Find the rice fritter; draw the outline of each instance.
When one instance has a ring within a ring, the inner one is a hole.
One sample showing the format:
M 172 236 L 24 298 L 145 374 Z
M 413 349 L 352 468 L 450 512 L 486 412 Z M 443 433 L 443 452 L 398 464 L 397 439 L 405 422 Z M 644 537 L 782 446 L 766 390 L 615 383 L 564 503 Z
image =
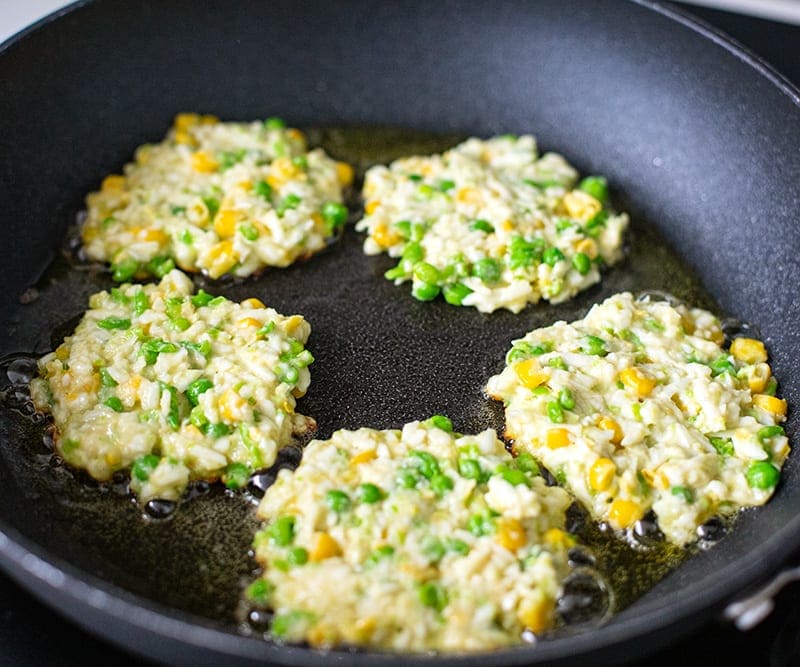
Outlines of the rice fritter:
M 599 519 L 618 529 L 629 529 L 652 508 L 666 538 L 681 545 L 697 538 L 697 528 L 712 516 L 731 514 L 743 507 L 761 505 L 771 497 L 790 447 L 780 423 L 785 419 L 787 402 L 775 396 L 776 386 L 762 341 L 736 337 L 727 350 L 722 347 L 724 337 L 718 320 L 707 311 L 622 293 L 594 306 L 583 320 L 538 329 L 513 343 L 504 371 L 488 380 L 487 395 L 504 402 L 507 434 L 517 451 L 531 453 Z
M 109 480 L 115 471 L 131 467 L 131 486 L 140 499 L 178 499 L 191 479 L 222 479 L 231 489 L 246 485 L 250 471 L 273 464 L 278 449 L 315 425 L 311 419 L 295 413 L 295 398 L 304 395 L 310 381 L 308 366 L 314 359 L 304 346 L 311 328 L 299 315 L 284 317 L 254 298 L 238 303 L 202 291 L 193 294 L 193 284 L 186 275 L 174 269 L 156 285 L 125 285 L 92 295 L 89 308 L 73 335 L 39 361 L 40 376 L 31 382 L 31 395 L 38 410 L 52 413 L 57 431 L 56 448 L 68 464 L 86 470 L 95 480 Z
M 574 538 L 564 531 L 565 511 L 571 500 L 561 488 L 547 486 L 530 454 L 513 459 L 491 429 L 476 435 L 455 434 L 447 418 L 438 415 L 425 422 L 411 422 L 399 430 L 339 430 L 327 441 L 311 441 L 296 472 L 282 471 L 261 502 L 258 515 L 268 523 L 254 540 L 255 554 L 265 571 L 246 591 L 252 601 L 275 610 L 271 631 L 275 638 L 324 646 L 345 643 L 400 650 L 475 650 L 518 643 L 525 628 L 538 633 L 551 627 L 562 580 L 568 570 L 567 551 Z
M 607 206 L 608 192 L 605 178 L 590 175 L 576 186 L 577 174 L 561 155 L 550 153 L 539 156 L 534 137 L 506 135 L 484 140 L 473 138 L 440 155 L 405 157 L 385 166 L 372 167 L 366 174 L 364 187 L 365 215 L 356 228 L 369 234 L 363 245 L 367 255 L 385 252 L 401 261 L 385 275 L 397 284 L 411 280 L 413 297 L 427 302 L 441 294 L 449 304 L 472 306 L 485 313 L 504 308 L 516 312 L 542 298 L 558 304 L 600 280 L 600 268 L 621 260 L 622 235 L 628 224 L 628 215 L 613 213 Z
M 225 274 L 246 277 L 268 266 L 284 267 L 323 248 L 346 221 L 348 212 L 342 203 L 342 189 L 350 185 L 353 175 L 350 166 L 330 159 L 321 149 L 307 151 L 304 134 L 276 118 L 250 123 L 219 122 L 215 117 L 181 113 L 161 144 L 146 144 L 136 149 L 135 162 L 126 165 L 123 175 L 110 175 L 103 180 L 100 191 L 89 194 L 86 199 L 88 214 L 81 231 L 88 258 L 111 263 L 112 277 L 119 282 L 150 276 L 161 277 L 176 266 L 186 271 L 201 271 L 215 279 Z

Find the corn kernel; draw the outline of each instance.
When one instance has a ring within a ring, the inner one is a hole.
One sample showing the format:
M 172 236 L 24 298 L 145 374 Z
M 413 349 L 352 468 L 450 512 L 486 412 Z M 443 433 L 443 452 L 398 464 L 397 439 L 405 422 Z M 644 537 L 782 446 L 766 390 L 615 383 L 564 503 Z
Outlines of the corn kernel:
M 237 324 L 242 327 L 256 327 L 260 328 L 262 326 L 262 322 L 254 318 L 250 317 L 246 317 L 238 320 Z
M 388 248 L 402 241 L 402 237 L 394 230 L 382 223 L 379 223 L 375 228 L 372 233 L 374 241 L 383 248 Z
M 628 367 L 619 372 L 619 378 L 625 387 L 637 394 L 640 398 L 648 396 L 652 391 L 656 385 L 656 381 L 645 375 L 636 367 Z
M 184 130 L 177 130 L 174 135 L 176 143 L 186 145 L 191 145 L 195 143 L 193 138 L 191 134 Z
M 101 186 L 101 190 L 106 191 L 117 191 L 125 189 L 126 180 L 124 176 L 113 174 L 105 177 L 102 182 Z
M 303 173 L 287 156 L 281 156 L 272 161 L 270 168 L 270 175 L 267 182 L 273 187 L 279 187 L 288 181 L 299 177 Z
M 543 538 L 544 541 L 554 547 L 570 548 L 576 544 L 574 537 L 563 530 L 558 528 L 550 528 L 544 533 Z
M 508 219 L 502 223 L 502 228 L 506 231 L 511 231 L 514 229 L 514 225 L 512 220 Z
M 232 239 L 228 239 L 217 243 L 210 248 L 207 254 L 208 260 L 208 272 L 210 277 L 214 278 L 218 278 L 232 268 L 238 260 L 238 256 L 233 247 Z
M 286 332 L 291 335 L 304 321 L 302 316 L 296 315 L 292 315 L 286 320 L 285 327 Z
M 353 456 L 350 460 L 350 465 L 357 465 L 373 460 L 377 457 L 375 450 L 365 450 Z
M 748 386 L 751 391 L 755 393 L 762 393 L 766 387 L 771 376 L 771 367 L 766 363 L 757 363 L 752 367 L 748 377 Z
M 108 466 L 118 466 L 121 462 L 121 458 L 118 452 L 109 452 L 105 454 L 105 460 Z
M 755 339 L 747 338 L 735 338 L 730 346 L 730 353 L 738 360 L 748 364 L 762 363 L 767 361 L 767 353 L 763 342 Z
M 370 216 L 380 205 L 380 200 L 371 200 L 366 203 L 365 208 L 365 213 Z
M 186 213 L 188 220 L 194 225 L 202 227 L 206 227 L 209 220 L 209 212 L 207 206 L 203 201 L 198 199 L 188 206 Z
M 516 519 L 510 518 L 498 522 L 497 531 L 494 536 L 495 542 L 504 548 L 513 552 L 524 546 L 526 539 L 525 527 Z
M 326 532 L 319 532 L 315 534 L 312 548 L 309 554 L 309 559 L 313 562 L 318 562 L 328 558 L 338 556 L 342 554 L 341 548 L 337 541 Z
M 219 407 L 221 416 L 226 420 L 233 421 L 239 418 L 240 414 L 247 402 L 232 389 L 227 389 L 219 399 Z
M 137 235 L 142 240 L 148 242 L 155 242 L 161 245 L 166 244 L 169 239 L 168 235 L 163 230 L 155 229 L 145 229 Z
M 306 138 L 303 132 L 298 129 L 294 128 L 289 128 L 287 131 L 287 135 L 291 140 L 305 143 Z
M 518 611 L 518 618 L 523 625 L 534 633 L 541 633 L 548 629 L 552 623 L 554 604 L 552 600 L 546 599 L 540 599 L 533 602 L 525 601 Z
M 587 193 L 580 190 L 574 190 L 565 194 L 562 201 L 567 214 L 572 218 L 582 221 L 588 221 L 602 209 L 602 204 L 596 199 Z
M 589 469 L 589 486 L 595 491 L 605 491 L 610 487 L 617 470 L 615 463 L 611 460 L 607 458 L 598 458 Z
M 178 130 L 186 130 L 199 122 L 200 118 L 198 114 L 194 113 L 180 113 L 176 115 L 174 122 L 174 127 Z
M 208 125 L 213 125 L 219 123 L 219 119 L 217 116 L 209 114 L 205 114 L 200 117 L 201 124 Z
M 218 169 L 219 165 L 217 161 L 207 152 L 202 150 L 192 153 L 191 158 L 191 165 L 194 170 L 203 173 L 213 173 Z
M 514 369 L 522 384 L 528 388 L 533 389 L 543 384 L 549 380 L 549 374 L 543 370 L 536 359 L 530 358 L 521 361 L 514 365 Z
M 562 428 L 556 428 L 547 430 L 546 439 L 546 446 L 551 449 L 556 449 L 564 447 L 570 444 L 570 439 L 569 430 Z
M 758 407 L 779 417 L 785 417 L 787 410 L 787 401 L 767 394 L 755 394 L 753 397 L 753 404 Z
M 670 485 L 669 480 L 665 474 L 661 471 L 656 471 L 654 472 L 646 469 L 642 469 L 641 472 L 644 478 L 651 487 L 657 488 L 663 490 L 667 489 Z
M 598 254 L 597 244 L 592 238 L 587 238 L 580 241 L 576 244 L 575 250 L 586 255 L 591 259 L 595 259 Z
M 609 416 L 603 415 L 597 421 L 597 425 L 600 429 L 613 432 L 610 440 L 614 445 L 619 445 L 623 438 L 624 434 L 622 429 L 618 422 Z
M 633 501 L 618 498 L 613 501 L 609 509 L 609 521 L 612 526 L 617 529 L 623 529 L 629 527 L 643 516 L 643 508 L 637 503 Z
M 336 162 L 337 179 L 342 187 L 347 187 L 352 184 L 354 175 L 352 167 L 348 164 L 344 162 Z
M 231 237 L 235 234 L 237 222 L 241 219 L 241 214 L 237 211 L 233 209 L 221 209 L 215 217 L 213 226 L 216 233 L 222 238 L 227 238 Z
M 457 190 L 455 199 L 459 202 L 471 205 L 480 205 L 482 201 L 481 193 L 472 187 L 462 187 Z
M 262 309 L 266 308 L 265 304 L 260 300 L 256 298 L 249 298 L 243 301 L 239 304 L 243 307 L 253 309 Z

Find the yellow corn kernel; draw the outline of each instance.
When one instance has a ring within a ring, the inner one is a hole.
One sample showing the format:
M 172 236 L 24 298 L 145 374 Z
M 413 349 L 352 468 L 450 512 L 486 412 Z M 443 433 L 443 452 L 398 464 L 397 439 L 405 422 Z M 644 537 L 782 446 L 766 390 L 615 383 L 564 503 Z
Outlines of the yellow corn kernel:
M 298 129 L 294 128 L 289 128 L 287 131 L 287 137 L 295 141 L 300 141 L 305 142 L 306 138 L 303 132 Z
M 373 616 L 358 618 L 355 622 L 352 627 L 347 627 L 344 631 L 346 640 L 353 644 L 366 642 L 374 633 L 377 627 L 377 619 Z
M 267 180 L 273 187 L 279 187 L 288 181 L 296 178 L 302 174 L 301 170 L 293 163 L 289 157 L 283 156 L 277 158 L 271 163 L 270 170 L 270 178 L 274 179 L 274 183 Z
M 247 402 L 232 389 L 227 389 L 219 399 L 219 408 L 221 416 L 226 420 L 233 421 L 239 417 L 242 410 Z
M 627 388 L 635 393 L 640 397 L 645 397 L 649 395 L 657 384 L 655 380 L 645 375 L 637 367 L 629 367 L 619 372 L 619 379 L 623 384 Z
M 186 130 L 199 122 L 200 118 L 198 114 L 194 113 L 178 113 L 174 120 L 174 126 L 176 130 Z
M 748 377 L 748 385 L 751 391 L 755 393 L 762 393 L 766 387 L 771 376 L 771 367 L 766 363 L 758 363 L 753 366 Z
M 233 247 L 233 243 L 231 239 L 218 242 L 210 248 L 207 255 L 209 261 L 208 266 L 209 276 L 216 279 L 225 273 L 235 265 L 238 260 L 238 256 Z
M 219 123 L 219 119 L 217 116 L 209 114 L 205 114 L 200 117 L 201 124 L 208 125 L 213 125 Z
M 190 133 L 184 130 L 176 130 L 174 136 L 176 143 L 181 144 L 187 145 L 191 145 L 195 143 L 194 139 Z
M 336 165 L 337 179 L 342 187 L 347 187 L 352 184 L 354 176 L 352 167 L 348 164 L 344 162 L 337 162 Z
M 266 308 L 265 304 L 257 298 L 249 298 L 243 301 L 239 304 L 243 307 L 253 309 L 262 309 Z
M 502 228 L 506 231 L 511 231 L 514 229 L 514 225 L 512 220 L 508 219 L 502 223 Z
M 667 489 L 670 485 L 669 480 L 665 474 L 661 471 L 656 471 L 654 472 L 646 469 L 642 469 L 641 472 L 644 478 L 651 487 L 657 488 L 663 490 Z
M 166 244 L 170 238 L 163 230 L 155 229 L 146 229 L 138 234 L 138 239 L 148 242 L 155 242 L 161 245 Z
M 371 200 L 366 203 L 365 208 L 365 213 L 370 216 L 380 205 L 380 200 Z
M 295 405 L 289 400 L 287 399 L 282 402 L 281 407 L 286 414 L 294 414 Z
M 70 354 L 70 350 L 66 344 L 61 344 L 55 351 L 56 358 L 60 361 L 64 361 L 68 359 Z
M 206 227 L 209 220 L 209 212 L 207 206 L 203 201 L 198 199 L 188 206 L 186 213 L 188 220 L 193 224 L 202 227 Z
M 203 173 L 213 173 L 218 169 L 219 165 L 217 161 L 207 152 L 202 150 L 192 153 L 191 158 L 191 165 L 194 170 Z
M 779 417 L 785 417 L 787 410 L 787 401 L 767 394 L 755 394 L 753 397 L 753 404 L 758 407 Z
M 525 529 L 519 520 L 511 518 L 498 522 L 497 531 L 494 536 L 495 542 L 506 549 L 513 552 L 524 546 L 526 539 Z
M 597 426 L 603 430 L 611 431 L 612 433 L 610 440 L 614 445 L 619 445 L 623 438 L 624 434 L 622 429 L 618 422 L 609 416 L 603 415 L 597 421 Z
M 125 176 L 113 174 L 105 177 L 102 182 L 101 186 L 101 190 L 108 192 L 109 191 L 119 191 L 125 188 L 126 181 Z
M 598 458 L 589 469 L 589 485 L 591 489 L 598 492 L 607 490 L 610 486 L 616 473 L 617 468 L 614 462 L 607 458 Z
M 247 179 L 247 180 L 240 181 L 237 185 L 238 185 L 238 187 L 244 190 L 251 190 L 253 186 L 253 184 L 252 180 Z
M 552 624 L 553 613 L 554 609 L 554 601 L 547 599 L 541 599 L 531 602 L 526 601 L 520 608 L 517 615 L 521 623 L 528 629 L 535 633 L 541 633 L 548 629 Z
M 576 544 L 575 538 L 563 530 L 558 528 L 550 528 L 544 533 L 543 538 L 544 541 L 554 547 L 570 548 Z
M 644 513 L 643 508 L 637 503 L 633 501 L 617 498 L 611 504 L 609 510 L 609 522 L 615 529 L 623 529 L 629 527 L 642 517 Z
M 328 558 L 338 556 L 342 554 L 341 548 L 337 541 L 326 532 L 319 532 L 315 534 L 312 548 L 309 554 L 309 559 L 313 562 L 318 562 Z
M 596 199 L 587 193 L 580 190 L 574 190 L 565 194 L 562 201 L 567 214 L 572 218 L 582 221 L 588 221 L 602 209 L 602 204 Z
M 570 444 L 570 439 L 569 430 L 562 428 L 554 428 L 548 430 L 546 436 L 546 446 L 551 449 L 556 449 L 564 447 Z
M 259 328 L 262 326 L 262 322 L 254 318 L 250 317 L 246 317 L 238 320 L 237 324 L 242 327 L 255 327 Z
M 353 456 L 350 460 L 350 465 L 357 465 L 373 460 L 377 457 L 375 450 L 365 450 Z
M 114 451 L 115 452 L 109 452 L 105 454 L 105 460 L 108 466 L 118 466 L 121 462 L 121 458 L 118 452 Z
M 294 315 L 287 318 L 285 325 L 284 324 L 287 334 L 291 335 L 304 321 L 302 316 L 298 315 Z
M 598 254 L 597 243 L 589 237 L 578 242 L 575 247 L 576 252 L 582 253 L 586 255 L 591 259 L 595 259 Z
M 539 363 L 536 359 L 530 358 L 521 361 L 514 365 L 514 369 L 522 384 L 528 388 L 533 389 L 543 384 L 549 380 L 549 374 L 541 368 Z
M 767 353 L 763 342 L 755 339 L 747 338 L 735 338 L 730 346 L 730 353 L 738 360 L 748 364 L 762 363 L 767 361 Z
M 216 233 L 222 238 L 227 238 L 232 237 L 235 233 L 237 224 L 241 217 L 240 213 L 233 209 L 221 209 L 215 217 L 213 226 Z
M 380 223 L 375 228 L 372 233 L 374 239 L 377 244 L 385 248 L 388 248 L 402 241 L 402 236 L 393 229 L 382 223 Z
M 459 202 L 471 205 L 478 205 L 482 203 L 482 198 L 479 191 L 472 187 L 462 187 L 457 190 L 455 198 Z

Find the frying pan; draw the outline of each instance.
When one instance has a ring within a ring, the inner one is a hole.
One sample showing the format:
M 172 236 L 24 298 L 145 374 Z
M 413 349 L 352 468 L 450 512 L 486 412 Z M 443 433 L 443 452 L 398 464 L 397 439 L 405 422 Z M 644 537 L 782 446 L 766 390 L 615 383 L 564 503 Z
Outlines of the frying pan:
M 108 275 L 60 260 L 62 241 L 84 197 L 107 172 L 120 169 L 139 143 L 158 140 L 176 112 L 193 109 L 237 120 L 279 115 L 300 126 L 386 126 L 453 135 L 534 132 L 545 149 L 561 150 L 582 172 L 605 173 L 613 184 L 615 203 L 633 214 L 629 258 L 572 303 L 488 316 L 438 303 L 422 304 L 382 279 L 385 258 L 365 258 L 351 228 L 340 242 L 306 263 L 241 283 L 213 286 L 233 298 L 258 296 L 282 312 L 301 312 L 312 322 L 312 387 L 300 410 L 317 418 L 322 438 L 339 427 L 390 427 L 437 412 L 449 414 L 460 431 L 500 424 L 479 391 L 485 379 L 499 368 L 509 341 L 535 326 L 580 316 L 593 303 L 620 289 L 662 289 L 760 328 L 790 406 L 800 402 L 798 175 L 800 171 L 800 96 L 781 76 L 720 36 L 673 10 L 645 2 L 599 1 L 361 3 L 110 1 L 77 3 L 0 47 L 0 247 L 5 249 L 0 298 L 3 367 L 19 373 L 18 353 L 41 354 L 74 326 L 90 293 L 109 286 Z M 775 497 L 766 508 L 745 512 L 722 542 L 691 557 L 646 594 L 601 626 L 592 625 L 528 646 L 476 656 L 404 656 L 280 646 L 239 633 L 233 621 L 237 585 L 253 566 L 245 554 L 254 525 L 251 506 L 214 488 L 202 490 L 167 521 L 145 521 L 118 485 L 95 485 L 54 462 L 14 387 L 7 387 L 0 424 L 0 565 L 18 582 L 85 628 L 152 658 L 186 664 L 427 664 L 448 665 L 564 663 L 583 658 L 600 663 L 642 654 L 690 631 L 746 588 L 766 579 L 800 543 L 800 462 L 791 456 Z M 362 135 L 364 162 L 392 158 L 384 132 Z M 421 147 L 452 145 L 454 138 L 413 135 Z M 320 130 L 314 135 L 336 154 L 338 132 Z M 787 431 L 796 434 L 797 412 L 791 410 Z

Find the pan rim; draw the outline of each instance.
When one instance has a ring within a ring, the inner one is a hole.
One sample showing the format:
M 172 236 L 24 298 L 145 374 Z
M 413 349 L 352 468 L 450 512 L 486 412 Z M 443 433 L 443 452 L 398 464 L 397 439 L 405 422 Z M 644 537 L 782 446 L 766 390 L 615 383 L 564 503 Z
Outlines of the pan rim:
M 487 654 L 461 655 L 416 655 L 392 653 L 333 651 L 329 652 L 279 645 L 235 634 L 210 621 L 164 606 L 120 588 L 51 555 L 41 546 L 20 534 L 0 519 L 0 567 L 30 591 L 31 587 L 23 573 L 32 576 L 43 589 L 56 586 L 78 605 L 89 605 L 142 632 L 151 632 L 179 642 L 241 658 L 268 659 L 281 664 L 327 664 L 331 659 L 346 658 L 364 664 L 407 664 L 411 660 L 422 663 L 435 661 L 437 665 L 467 665 L 485 661 Z M 680 596 L 678 609 L 671 608 L 677 597 L 674 593 L 663 597 L 658 607 L 628 619 L 618 627 L 606 627 L 602 635 L 593 632 L 547 641 L 537 646 L 493 651 L 491 655 L 507 664 L 527 664 L 565 656 L 564 647 L 568 641 L 572 649 L 566 653 L 573 658 L 613 646 L 650 632 L 676 628 L 675 636 L 687 633 L 699 623 L 697 616 L 702 612 L 720 607 L 747 587 L 761 581 L 781 565 L 792 551 L 800 547 L 800 521 L 799 517 L 785 525 L 760 546 L 757 553 L 750 551 L 708 577 L 709 588 Z M 657 3 L 653 0 L 628 0 L 635 4 L 669 19 L 711 41 L 764 77 L 800 109 L 800 90 L 768 63 L 728 36 L 682 9 Z M 13 35 L 0 45 L 0 58 L 31 33 L 90 4 L 94 0 L 78 0 L 47 15 Z M 80 608 L 58 610 L 81 624 Z M 655 650 L 667 640 L 649 642 L 644 651 Z M 143 647 L 124 643 L 127 648 L 142 652 Z M 95 590 L 104 595 L 93 599 L 88 596 Z

